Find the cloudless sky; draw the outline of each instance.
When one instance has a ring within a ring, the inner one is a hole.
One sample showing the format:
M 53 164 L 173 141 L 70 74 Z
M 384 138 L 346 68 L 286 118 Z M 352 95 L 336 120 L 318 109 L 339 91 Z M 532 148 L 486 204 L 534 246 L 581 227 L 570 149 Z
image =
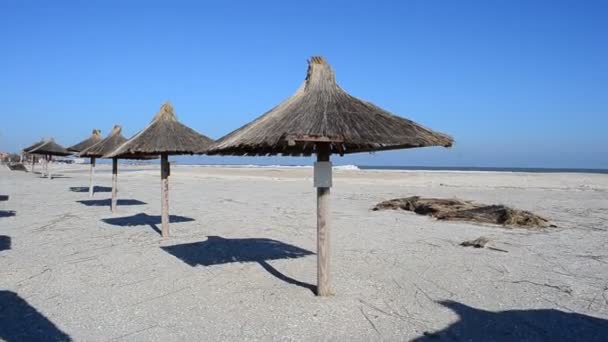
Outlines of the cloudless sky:
M 324 55 L 332 65 L 341 86 L 351 94 L 455 138 L 453 149 L 431 148 L 362 154 L 333 159 L 337 163 L 392 165 L 608 168 L 608 1 L 318 1 L 50 1 L 0 0 L 0 151 L 16 151 L 46 136 L 66 146 L 79 142 L 99 127 L 106 135 L 113 124 L 121 124 L 127 138 L 148 124 L 163 102 L 170 99 L 181 122 L 215 139 L 249 122 L 291 95 L 304 79 L 309 56 Z M 216 163 L 307 163 L 306 158 L 246 158 L 194 157 L 193 161 Z

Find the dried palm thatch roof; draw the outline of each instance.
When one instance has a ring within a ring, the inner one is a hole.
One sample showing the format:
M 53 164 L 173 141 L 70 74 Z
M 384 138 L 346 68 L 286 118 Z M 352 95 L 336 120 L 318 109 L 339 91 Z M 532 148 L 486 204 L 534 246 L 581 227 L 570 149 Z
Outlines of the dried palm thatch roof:
M 312 57 L 309 61 L 306 79 L 297 91 L 290 97 L 252 122 L 236 130 L 220 139 L 208 149 L 207 154 L 238 155 L 310 155 L 315 152 L 315 143 L 326 142 L 331 143 L 331 152 L 340 154 L 431 146 L 451 146 L 454 140 L 450 137 L 425 128 L 410 120 L 396 116 L 370 103 L 349 95 L 336 83 L 333 70 L 323 57 Z
M 173 155 L 178 154 L 200 154 L 204 153 L 207 147 L 213 143 L 213 140 L 201 134 L 179 122 L 170 103 L 166 102 L 161 106 L 160 110 L 153 119 L 150 124 L 112 152 L 105 156 L 109 158 L 114 157 L 118 157 L 122 158 L 126 156 L 132 158 L 139 157 L 143 158 L 147 156 L 157 156 L 161 154 Z
M 29 151 L 29 153 L 36 154 L 46 155 L 63 156 L 67 156 L 72 154 L 72 153 L 60 145 L 55 143 L 53 139 L 49 139 L 42 144 L 35 148 Z
M 103 139 L 101 135 L 101 130 L 95 129 L 93 129 L 92 134 L 86 139 L 74 145 L 67 148 L 68 151 L 79 152 L 80 152 L 96 144 L 102 140 Z
M 40 146 L 46 142 L 47 141 L 43 139 L 23 149 L 23 152 L 29 153 L 30 151 L 35 149 Z
M 118 125 L 114 125 L 111 131 L 108 136 L 92 146 L 82 151 L 78 155 L 81 157 L 89 157 L 100 158 L 109 153 L 113 151 L 128 140 L 121 134 L 122 128 Z

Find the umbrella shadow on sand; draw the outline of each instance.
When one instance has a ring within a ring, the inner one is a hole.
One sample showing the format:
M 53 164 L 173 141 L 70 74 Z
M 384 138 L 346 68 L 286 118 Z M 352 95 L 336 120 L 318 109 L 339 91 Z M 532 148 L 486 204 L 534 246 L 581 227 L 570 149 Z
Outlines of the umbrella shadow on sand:
M 0 235 L 0 252 L 6 250 L 10 250 L 11 248 L 11 238 L 10 236 Z
M 0 339 L 8 342 L 19 341 L 71 341 L 70 336 L 63 332 L 52 322 L 39 312 L 26 301 L 17 294 L 10 291 L 0 290 Z
M 70 191 L 75 192 L 83 193 L 87 193 L 89 192 L 89 188 L 88 186 L 86 187 L 70 187 Z M 111 192 L 112 188 L 111 187 L 99 186 L 94 186 L 94 192 Z
M 192 267 L 199 266 L 208 266 L 232 263 L 256 262 L 272 275 L 281 280 L 287 283 L 299 286 L 315 292 L 316 286 L 293 279 L 281 273 L 267 262 L 268 260 L 287 259 L 291 259 L 303 257 L 314 254 L 313 252 L 276 240 L 261 238 L 252 238 L 232 239 L 215 236 L 208 236 L 207 240 L 199 242 L 162 247 L 160 248 L 176 257 Z
M 575 313 L 570 313 L 552 309 L 524 310 L 514 310 L 495 312 L 479 309 L 460 303 L 452 301 L 439 301 L 438 303 L 450 309 L 459 316 L 458 320 L 443 330 L 436 332 L 428 332 L 413 341 L 441 341 L 445 340 L 466 341 L 605 341 L 608 334 L 608 320 Z
M 85 200 L 79 200 L 75 202 L 77 202 L 82 204 L 86 206 L 111 206 L 111 199 L 107 199 Z M 148 203 L 144 202 L 134 199 L 118 199 L 117 201 L 117 205 L 119 206 L 136 205 L 144 205 Z
M 0 218 L 5 217 L 9 217 L 16 216 L 16 212 L 12 210 L 0 210 Z
M 158 226 L 161 222 L 161 216 L 151 216 L 144 213 L 140 213 L 135 215 L 123 217 L 111 218 L 102 219 L 102 221 L 108 224 L 118 226 L 124 227 L 131 226 L 143 226 L 147 225 L 149 226 L 158 233 L 161 234 L 161 230 Z M 190 222 L 195 220 L 193 218 L 175 215 L 170 215 L 169 220 L 170 223 Z

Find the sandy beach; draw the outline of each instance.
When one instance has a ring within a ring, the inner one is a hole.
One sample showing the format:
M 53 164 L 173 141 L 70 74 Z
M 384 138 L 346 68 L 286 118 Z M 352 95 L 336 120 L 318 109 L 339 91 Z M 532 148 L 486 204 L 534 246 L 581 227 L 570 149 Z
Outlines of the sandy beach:
M 160 191 L 158 166 L 120 166 L 118 213 L 110 213 L 111 165 L 97 165 L 96 182 L 100 188 L 92 200 L 88 195 L 88 165 L 52 165 L 55 180 L 0 167 L 0 195 L 9 195 L 9 200 L 0 202 L 0 236 L 4 236 L 0 256 L 1 318 L 0 339 L 24 340 L 18 316 L 26 311 L 30 335 L 81 341 L 181 341 L 226 340 L 277 341 L 462 340 L 602 340 L 608 333 L 608 175 L 480 172 L 418 172 L 335 170 L 331 199 L 331 264 L 333 297 L 319 298 L 310 290 L 316 282 L 316 235 L 315 196 L 311 168 L 238 168 L 173 166 L 170 182 L 171 239 L 160 238 Z M 489 204 L 503 204 L 539 214 L 551 220 L 558 228 L 533 231 L 459 222 L 445 222 L 403 211 L 370 211 L 379 201 L 414 195 L 471 200 Z M 508 252 L 461 247 L 461 241 L 489 237 L 491 245 Z

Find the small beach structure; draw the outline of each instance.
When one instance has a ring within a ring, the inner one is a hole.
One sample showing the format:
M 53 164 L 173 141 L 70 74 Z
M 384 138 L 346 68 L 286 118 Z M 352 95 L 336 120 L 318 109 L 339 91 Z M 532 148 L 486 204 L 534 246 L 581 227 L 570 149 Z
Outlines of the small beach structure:
M 52 179 L 52 174 L 49 168 L 49 162 L 53 156 L 67 156 L 72 154 L 72 153 L 60 145 L 56 143 L 53 139 L 49 139 L 35 148 L 29 151 L 30 154 L 36 154 L 45 156 L 45 166 L 48 179 Z
M 160 110 L 153 119 L 150 124 L 105 157 L 110 158 L 147 159 L 151 157 L 161 156 L 161 233 L 163 237 L 169 237 L 169 187 L 170 165 L 168 159 L 168 155 L 203 154 L 214 141 L 179 122 L 170 103 L 166 102 L 161 106 Z
M 122 129 L 120 125 L 114 125 L 108 136 L 95 144 L 81 151 L 78 155 L 80 157 L 91 157 L 92 165 L 91 171 L 93 168 L 95 158 L 103 158 L 103 156 L 115 150 L 127 140 L 121 133 Z M 115 213 L 117 202 L 117 181 L 118 159 L 117 157 L 112 157 L 112 188 L 111 211 Z M 90 190 L 92 194 L 93 182 L 91 181 Z M 91 172 L 91 180 L 92 180 L 93 174 Z
M 307 74 L 304 82 L 293 95 L 255 120 L 221 138 L 206 151 L 208 155 L 261 156 L 275 155 L 294 156 L 309 156 L 316 153 L 317 161 L 314 165 L 314 185 L 317 189 L 317 296 L 327 296 L 331 294 L 329 269 L 330 264 L 329 194 L 332 183 L 332 166 L 330 162 L 330 154 L 341 155 L 360 152 L 366 152 L 434 146 L 450 147 L 454 141 L 450 136 L 430 130 L 410 120 L 397 116 L 370 103 L 349 95 L 336 83 L 333 70 L 323 57 L 313 57 L 309 60 Z
M 101 135 L 101 130 L 97 129 L 93 129 L 92 133 L 89 137 L 82 141 L 74 145 L 67 148 L 68 151 L 75 152 L 81 152 L 86 149 L 98 143 L 103 139 Z M 94 187 L 93 183 L 94 175 L 94 171 L 96 164 L 95 157 L 90 157 L 90 177 L 89 196 L 93 198 L 94 192 Z

